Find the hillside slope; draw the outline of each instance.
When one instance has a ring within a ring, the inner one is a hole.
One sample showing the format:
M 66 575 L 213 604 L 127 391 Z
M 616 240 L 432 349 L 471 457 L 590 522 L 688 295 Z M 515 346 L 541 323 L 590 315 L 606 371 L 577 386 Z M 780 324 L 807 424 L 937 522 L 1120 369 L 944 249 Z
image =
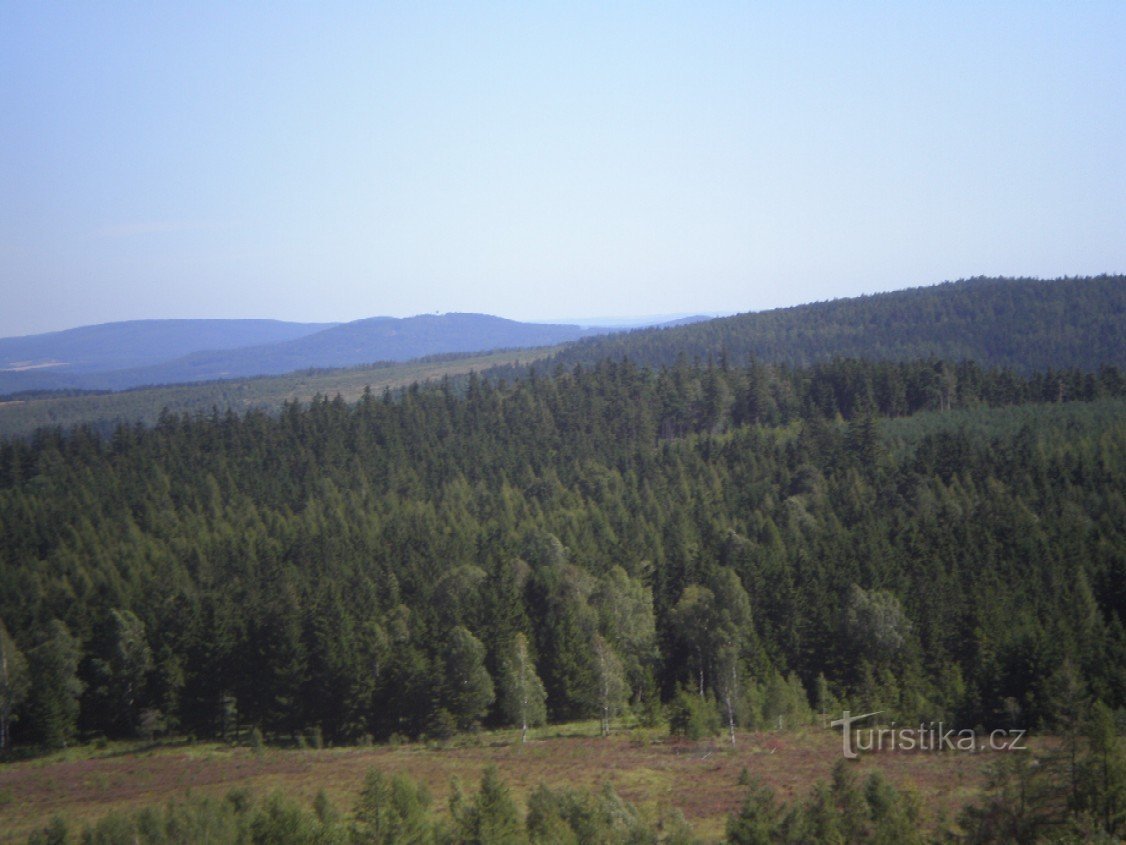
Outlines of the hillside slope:
M 1126 275 L 1050 280 L 977 278 L 933 286 L 738 315 L 680 327 L 642 330 L 583 341 L 561 352 L 555 360 L 560 364 L 589 363 L 605 358 L 626 358 L 647 366 L 672 365 L 679 356 L 703 359 L 725 355 L 735 364 L 751 358 L 800 366 L 841 357 L 893 360 L 936 358 L 950 361 L 973 360 L 982 365 L 1008 367 L 1024 373 L 1053 368 L 1094 369 L 1103 364 L 1126 364 Z

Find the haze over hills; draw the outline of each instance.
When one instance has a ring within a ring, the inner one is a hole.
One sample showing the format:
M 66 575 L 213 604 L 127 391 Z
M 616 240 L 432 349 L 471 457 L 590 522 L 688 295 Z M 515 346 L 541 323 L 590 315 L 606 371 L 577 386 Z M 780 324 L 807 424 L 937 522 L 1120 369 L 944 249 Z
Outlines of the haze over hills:
M 972 361 L 1027 372 L 1053 367 L 1092 368 L 1108 362 L 1126 366 L 1126 348 L 1121 327 L 1126 319 L 1126 276 L 1104 276 L 1052 280 L 983 278 L 720 318 L 684 317 L 661 325 L 622 331 L 628 326 L 524 323 L 488 315 L 456 313 L 402 318 L 376 317 L 340 324 L 289 323 L 270 320 L 155 320 L 107 324 L 27 337 L 0 339 L 0 395 L 43 390 L 118 390 L 146 386 L 285 374 L 308 369 L 326 369 L 411 360 L 428 356 L 575 344 L 558 352 L 554 360 L 564 366 L 622 357 L 647 366 L 671 365 L 681 356 L 704 359 L 721 355 L 736 363 L 749 358 L 799 366 L 840 357 L 900 360 L 923 357 Z
M 116 389 L 148 384 L 166 384 L 263 375 L 279 375 L 309 368 L 339 368 L 377 362 L 400 362 L 431 355 L 471 353 L 496 349 L 547 346 L 578 339 L 591 333 L 576 326 L 528 324 L 480 314 L 446 314 L 442 315 L 421 315 L 407 318 L 375 317 L 347 323 L 289 341 L 233 350 L 201 351 L 145 368 L 107 374 L 92 382 L 97 387 Z
M 114 322 L 34 335 L 0 338 L 0 373 L 4 379 L 15 373 L 27 373 L 26 378 L 44 381 L 59 376 L 58 382 L 64 386 L 72 375 L 148 366 L 155 362 L 179 357 L 201 349 L 225 350 L 288 341 L 332 327 L 336 323 L 300 323 L 266 319 L 152 319 Z
M 1055 279 L 980 278 L 721 318 L 678 327 L 644 329 L 584 340 L 561 351 L 554 360 L 564 366 L 622 357 L 645 366 L 669 366 L 682 356 L 690 360 L 724 355 L 735 365 L 752 356 L 763 361 L 801 366 L 842 357 L 888 360 L 939 358 L 949 361 L 972 360 L 984 366 L 1008 367 L 1022 372 L 1071 367 L 1090 370 L 1104 364 L 1126 365 L 1126 275 Z
M 1050 281 L 979 279 L 712 320 L 684 326 L 638 330 L 584 339 L 552 349 L 542 346 L 551 337 L 573 338 L 578 327 L 522 324 L 483 315 L 424 316 L 402 320 L 379 318 L 336 326 L 283 343 L 212 353 L 198 353 L 148 368 L 86 375 L 87 380 L 123 384 L 212 378 L 209 382 L 136 390 L 112 396 L 27 396 L 0 406 L 0 434 L 23 434 L 41 425 L 108 424 L 130 420 L 154 421 L 164 407 L 183 413 L 278 407 L 284 400 L 307 399 L 317 394 L 355 398 L 367 383 L 378 389 L 449 376 L 458 377 L 471 370 L 506 379 L 518 377 L 531 365 L 541 371 L 611 358 L 627 357 L 639 365 L 657 367 L 675 363 L 679 356 L 702 360 L 723 355 L 736 366 L 751 355 L 767 363 L 808 363 L 839 358 L 972 360 L 983 366 L 1001 366 L 1027 373 L 1069 367 L 1089 371 L 1110 363 L 1126 370 L 1126 338 L 1120 329 L 1126 314 L 1126 278 L 1118 276 Z M 451 355 L 457 343 L 515 347 L 539 343 L 538 348 L 509 356 L 492 355 L 407 365 L 328 369 L 334 362 L 367 355 L 374 339 L 381 345 L 370 357 L 420 356 L 442 342 Z M 268 367 L 292 375 L 219 378 L 239 366 L 252 373 Z M 1 379 L 25 374 L 3 372 Z M 483 338 L 474 329 L 490 328 Z
M 611 330 L 607 328 L 586 329 L 573 325 L 530 324 L 479 314 L 443 314 L 404 318 L 376 317 L 340 324 L 302 324 L 263 320 L 163 320 L 108 324 L 42 335 L 0 340 L 0 394 L 34 390 L 89 389 L 101 390 L 287 373 L 302 369 L 347 367 L 377 362 L 402 361 L 437 354 L 461 354 L 498 349 L 548 346 Z

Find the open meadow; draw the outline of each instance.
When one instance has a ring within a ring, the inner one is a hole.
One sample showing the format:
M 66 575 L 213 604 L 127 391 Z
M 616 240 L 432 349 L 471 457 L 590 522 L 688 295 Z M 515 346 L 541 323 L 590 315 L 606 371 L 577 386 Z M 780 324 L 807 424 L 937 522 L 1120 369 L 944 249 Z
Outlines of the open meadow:
M 815 783 L 828 779 L 842 752 L 839 732 L 827 730 L 739 734 L 736 748 L 722 741 L 693 742 L 649 731 L 622 732 L 600 739 L 594 723 L 547 728 L 521 747 L 514 732 L 490 732 L 445 743 L 323 749 L 253 749 L 214 744 L 152 746 L 111 744 L 101 749 L 82 747 L 46 757 L 0 765 L 0 842 L 22 842 L 58 814 L 67 821 L 72 832 L 115 810 L 134 810 L 196 795 L 221 797 L 236 788 L 263 794 L 278 790 L 308 808 L 322 789 L 336 808 L 348 813 L 356 801 L 365 773 L 373 766 L 387 774 L 403 774 L 426 784 L 443 814 L 454 778 L 474 790 L 485 767 L 493 763 L 521 806 L 537 785 L 593 790 L 608 782 L 626 800 L 653 817 L 670 808 L 679 809 L 702 841 L 721 841 L 728 815 L 738 810 L 747 789 L 740 782 L 744 769 L 770 786 L 781 800 L 803 798 Z M 925 825 L 932 830 L 953 820 L 961 807 L 981 796 L 988 767 L 997 754 L 939 753 L 887 753 L 866 756 L 852 764 L 860 777 L 878 769 L 895 787 L 915 793 Z

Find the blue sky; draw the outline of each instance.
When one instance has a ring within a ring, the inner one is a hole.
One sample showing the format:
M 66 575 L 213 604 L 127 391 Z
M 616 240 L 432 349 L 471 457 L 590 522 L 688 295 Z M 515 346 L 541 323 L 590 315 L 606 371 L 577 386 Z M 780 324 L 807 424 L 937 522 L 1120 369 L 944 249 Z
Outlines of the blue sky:
M 1126 7 L 1124 3 L 425 3 L 65 3 L 0 1 L 0 336 L 139 317 L 267 317 L 316 321 L 440 311 L 481 311 L 519 319 L 753 310 L 984 274 L 1052 276 L 1126 271 Z

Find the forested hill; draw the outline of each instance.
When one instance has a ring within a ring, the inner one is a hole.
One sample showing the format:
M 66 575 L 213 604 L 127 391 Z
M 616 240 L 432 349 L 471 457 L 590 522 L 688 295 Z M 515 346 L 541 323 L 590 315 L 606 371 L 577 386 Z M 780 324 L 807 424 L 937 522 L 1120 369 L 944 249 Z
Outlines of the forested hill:
M 1126 275 L 1046 280 L 978 278 L 938 285 L 722 318 L 687 326 L 644 330 L 580 341 L 557 355 L 559 364 L 590 363 L 609 357 L 651 366 L 670 365 L 681 355 L 702 360 L 725 354 L 732 363 L 742 364 L 751 356 L 765 361 L 801 365 L 842 357 L 890 360 L 931 358 L 951 361 L 968 360 L 1027 373 L 1054 367 L 1093 370 L 1104 364 L 1126 365 Z

